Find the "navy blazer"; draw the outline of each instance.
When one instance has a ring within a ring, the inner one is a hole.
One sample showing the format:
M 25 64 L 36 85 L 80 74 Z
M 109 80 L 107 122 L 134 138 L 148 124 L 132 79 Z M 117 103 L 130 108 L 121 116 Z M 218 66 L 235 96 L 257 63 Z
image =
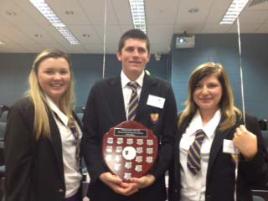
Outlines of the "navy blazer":
M 126 200 L 126 197 L 117 195 L 98 179 L 101 173 L 109 171 L 103 160 L 101 149 L 101 145 L 103 136 L 110 128 L 126 120 L 123 96 L 120 77 L 116 77 L 103 80 L 96 83 L 91 90 L 88 100 L 83 120 L 84 130 L 82 141 L 82 145 L 83 153 L 90 176 L 92 180 L 90 186 L 89 195 L 93 201 L 113 201 Z M 153 130 L 154 133 L 158 138 L 161 144 L 158 159 L 154 167 L 150 173 L 156 177 L 156 182 L 148 188 L 140 190 L 139 192 L 127 198 L 137 200 L 137 197 L 142 197 L 142 200 L 155 200 L 164 201 L 166 197 L 166 193 L 164 181 L 164 174 L 167 169 L 172 158 L 172 149 L 175 137 L 176 127 L 176 105 L 174 96 L 170 83 L 145 75 L 136 115 L 135 120 L 143 124 L 147 127 Z M 159 108 L 147 105 L 147 100 L 149 94 L 165 98 L 164 108 Z M 149 116 L 154 113 L 159 113 L 159 118 L 155 124 Z
M 232 140 L 236 128 L 241 124 L 241 120 L 238 120 L 235 125 L 224 132 L 219 131 L 219 129 L 216 129 L 216 133 L 211 148 L 207 173 L 205 199 L 207 201 L 234 201 L 235 169 L 235 165 L 230 154 L 223 153 L 223 140 L 226 139 Z M 238 192 L 238 201 L 252 201 L 252 196 L 251 189 L 256 188 L 263 188 L 267 185 L 268 179 L 268 156 L 261 133 L 259 128 L 257 119 L 246 115 L 246 128 L 257 136 L 258 144 L 258 153 L 252 160 L 246 161 L 241 155 L 240 157 L 237 186 Z M 169 201 L 180 201 L 180 170 L 179 147 L 180 139 L 191 121 L 191 117 L 178 128 L 177 136 L 174 153 L 174 160 L 169 172 Z
M 64 201 L 65 197 L 65 186 L 61 138 L 58 128 L 50 110 L 48 112 L 51 134 L 50 138 L 40 137 L 39 141 L 36 141 L 33 129 L 34 115 L 34 107 L 32 101 L 28 98 L 24 98 L 12 106 L 8 118 L 5 140 L 5 152 L 6 174 L 6 201 L 46 201 L 50 200 L 60 201 Z M 76 116 L 75 117 L 78 123 L 79 122 Z

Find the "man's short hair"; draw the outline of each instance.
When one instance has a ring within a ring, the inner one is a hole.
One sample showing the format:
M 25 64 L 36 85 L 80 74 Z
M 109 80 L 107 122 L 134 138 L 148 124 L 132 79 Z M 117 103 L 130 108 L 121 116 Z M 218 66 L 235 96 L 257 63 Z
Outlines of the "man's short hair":
M 129 39 L 135 39 L 144 40 L 146 43 L 146 47 L 148 52 L 150 53 L 150 43 L 149 39 L 146 34 L 142 31 L 138 29 L 133 29 L 126 31 L 121 37 L 119 41 L 118 52 L 122 52 L 121 51 L 123 48 L 125 44 L 125 41 Z

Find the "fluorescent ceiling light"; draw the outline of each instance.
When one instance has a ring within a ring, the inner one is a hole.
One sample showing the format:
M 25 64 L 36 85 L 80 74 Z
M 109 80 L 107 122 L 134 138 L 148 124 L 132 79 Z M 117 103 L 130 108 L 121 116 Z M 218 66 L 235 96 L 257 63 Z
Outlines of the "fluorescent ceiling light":
M 234 22 L 240 14 L 241 12 L 244 8 L 248 2 L 250 0 L 233 0 L 233 1 L 225 14 L 221 22 L 219 23 L 222 24 L 233 24 Z
M 129 0 L 131 11 L 133 23 L 135 28 L 144 31 L 146 34 L 146 24 L 145 15 L 144 0 Z
M 79 42 L 75 37 L 69 30 L 66 26 L 59 18 L 54 12 L 48 5 L 45 1 L 46 0 L 30 0 L 30 1 L 35 8 L 52 24 L 71 45 L 75 45 L 79 44 Z

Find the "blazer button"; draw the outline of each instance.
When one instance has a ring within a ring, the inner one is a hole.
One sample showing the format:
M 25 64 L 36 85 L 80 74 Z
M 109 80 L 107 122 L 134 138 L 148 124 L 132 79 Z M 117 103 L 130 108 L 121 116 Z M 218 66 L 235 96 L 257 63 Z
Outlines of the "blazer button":
M 59 188 L 58 191 L 60 193 L 64 192 L 65 191 L 61 188 Z

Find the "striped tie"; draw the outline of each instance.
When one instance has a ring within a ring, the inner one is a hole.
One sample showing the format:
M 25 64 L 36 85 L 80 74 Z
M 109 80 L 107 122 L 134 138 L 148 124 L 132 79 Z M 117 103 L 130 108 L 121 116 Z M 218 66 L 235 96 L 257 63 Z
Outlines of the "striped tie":
M 194 174 L 195 175 L 200 171 L 201 167 L 201 156 L 200 152 L 201 146 L 205 136 L 205 134 L 203 130 L 200 129 L 196 131 L 195 135 L 195 139 L 191 146 L 190 147 L 188 152 L 187 161 L 187 167 L 189 168 L 190 172 Z
M 79 162 L 80 154 L 80 147 L 79 132 L 76 126 L 75 121 L 73 118 L 70 118 L 68 122 L 68 127 L 69 127 L 74 138 L 74 145 L 76 146 L 76 150 L 75 155 L 78 162 Z
M 139 85 L 137 84 L 139 83 L 133 82 L 129 82 L 127 85 L 131 88 L 132 92 L 128 106 L 128 120 L 134 120 L 136 115 L 136 111 L 138 106 L 138 100 L 139 102 L 138 98 L 137 89 Z

